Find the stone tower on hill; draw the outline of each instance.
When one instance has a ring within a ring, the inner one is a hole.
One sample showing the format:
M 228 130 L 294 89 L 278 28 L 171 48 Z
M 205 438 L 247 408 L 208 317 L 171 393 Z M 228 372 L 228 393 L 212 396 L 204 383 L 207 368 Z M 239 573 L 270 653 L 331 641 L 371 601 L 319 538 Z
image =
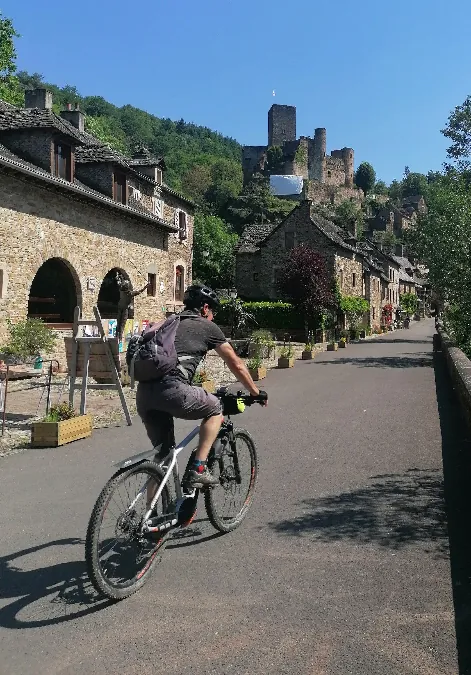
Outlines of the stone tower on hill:
M 309 191 L 310 197 L 316 201 L 340 201 L 331 197 L 338 188 L 345 188 L 343 198 L 360 198 L 361 192 L 354 188 L 353 182 L 354 172 L 354 150 L 346 147 L 340 150 L 333 150 L 329 157 L 326 153 L 326 128 L 316 128 L 313 138 L 302 136 L 296 139 L 296 108 L 292 106 L 273 104 L 268 113 L 268 146 L 244 146 L 242 152 L 242 165 L 245 183 L 249 182 L 254 174 L 261 171 L 279 175 L 293 175 L 302 177 L 305 182 L 305 191 Z M 267 165 L 269 147 L 280 147 L 282 152 L 282 160 L 272 171 Z M 327 187 L 321 190 L 320 185 Z M 319 199 L 314 194 L 318 193 Z M 307 181 L 311 182 L 308 186 Z

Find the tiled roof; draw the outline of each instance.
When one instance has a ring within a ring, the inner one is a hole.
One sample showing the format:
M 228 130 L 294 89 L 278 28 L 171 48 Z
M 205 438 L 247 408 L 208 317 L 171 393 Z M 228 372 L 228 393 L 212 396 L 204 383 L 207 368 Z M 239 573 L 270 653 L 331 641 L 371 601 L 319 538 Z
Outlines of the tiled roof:
M 277 226 L 271 223 L 266 223 L 262 224 L 261 223 L 248 225 L 242 234 L 236 249 L 236 253 L 255 253 L 259 251 L 260 245 L 265 239 L 267 239 Z
M 346 235 L 342 228 L 318 214 L 312 215 L 311 213 L 311 222 L 320 230 L 334 243 L 341 247 L 354 252 L 359 252 L 358 248 L 347 243 L 345 240 Z
M 16 110 L 17 109 L 16 106 L 13 105 L 5 101 L 1 100 L 0 101 L 0 111 Z
M 29 109 L 22 109 L 11 107 L 9 108 L 0 110 L 0 131 L 22 130 L 35 129 L 53 129 L 67 136 L 73 138 L 78 144 L 87 144 L 86 135 L 81 133 L 71 124 L 50 110 L 33 108 Z
M 165 169 L 165 163 L 163 157 L 157 157 L 153 156 L 147 148 L 143 147 L 136 151 L 129 160 L 130 166 L 158 166 Z
M 143 219 L 168 231 L 176 232 L 177 228 L 173 225 L 143 210 L 119 203 L 97 191 L 90 188 L 77 180 L 72 183 L 53 175 L 46 171 L 32 164 L 21 159 L 4 146 L 0 144 L 0 165 L 37 178 L 62 189 L 72 192 L 78 195 L 101 203 L 130 216 L 138 217 Z
M 162 182 L 161 187 L 162 189 L 169 194 L 183 201 L 192 206 L 196 206 L 195 202 L 192 200 L 182 195 L 168 186 L 167 184 L 163 183 Z M 139 174 L 140 176 L 143 174 Z

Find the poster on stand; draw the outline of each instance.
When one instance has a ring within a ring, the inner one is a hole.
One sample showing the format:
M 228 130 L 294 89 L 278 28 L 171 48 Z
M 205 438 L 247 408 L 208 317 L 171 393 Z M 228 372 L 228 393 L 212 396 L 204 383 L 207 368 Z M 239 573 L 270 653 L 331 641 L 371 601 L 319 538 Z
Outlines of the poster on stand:
M 116 337 L 117 327 L 117 320 L 115 319 L 109 319 L 108 322 L 108 330 L 107 335 L 110 339 Z

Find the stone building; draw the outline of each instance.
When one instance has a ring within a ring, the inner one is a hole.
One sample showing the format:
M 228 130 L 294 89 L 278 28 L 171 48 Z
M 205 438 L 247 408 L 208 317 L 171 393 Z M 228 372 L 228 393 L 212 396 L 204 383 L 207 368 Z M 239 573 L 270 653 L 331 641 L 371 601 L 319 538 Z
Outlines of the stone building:
M 268 113 L 268 146 L 244 146 L 242 150 L 242 165 L 245 184 L 250 181 L 254 173 L 261 171 L 283 175 L 301 176 L 305 182 L 305 187 L 309 181 L 309 194 L 304 193 L 304 197 L 316 203 L 339 203 L 346 199 L 362 200 L 363 192 L 354 187 L 354 150 L 346 147 L 340 150 L 333 150 L 330 155 L 326 154 L 326 128 L 316 128 L 313 138 L 303 136 L 298 139 L 296 135 L 296 108 L 292 106 L 273 104 Z M 280 147 L 283 156 L 279 165 L 270 169 L 267 164 L 269 148 Z
M 0 254 L 0 343 L 4 341 L 7 319 L 18 321 L 28 316 L 41 318 L 61 336 L 71 335 L 71 325 L 75 306 L 79 306 L 84 317 L 93 317 L 92 306 L 97 305 L 104 319 L 116 319 L 118 295 L 116 272 L 120 272 L 137 290 L 148 283 L 148 289 L 135 299 L 134 329 L 142 329 L 142 322 L 155 319 L 182 305 L 184 287 L 191 278 L 193 226 L 193 204 L 166 186 L 163 179 L 166 164 L 143 148 L 130 158 L 109 148 L 84 130 L 84 114 L 77 108 L 69 107 L 59 115 L 53 113 L 51 92 L 39 89 L 25 92 L 25 108 L 20 109 L 0 102 L 0 237 L 3 245 Z M 59 340 L 58 357 L 64 367 L 63 341 Z
M 333 280 L 337 281 L 340 292 L 344 295 L 362 297 L 369 301 L 370 307 L 369 314 L 363 318 L 372 327 L 381 325 L 383 305 L 392 304 L 394 309 L 399 303 L 399 276 L 400 264 L 392 257 L 383 252 L 371 241 L 359 242 L 340 227 L 320 215 L 310 200 L 304 200 L 278 225 L 267 224 L 247 226 L 239 242 L 236 255 L 236 285 L 240 296 L 248 300 L 277 300 L 280 296 L 277 286 L 278 277 L 283 267 L 285 257 L 291 248 L 303 242 L 324 255 Z

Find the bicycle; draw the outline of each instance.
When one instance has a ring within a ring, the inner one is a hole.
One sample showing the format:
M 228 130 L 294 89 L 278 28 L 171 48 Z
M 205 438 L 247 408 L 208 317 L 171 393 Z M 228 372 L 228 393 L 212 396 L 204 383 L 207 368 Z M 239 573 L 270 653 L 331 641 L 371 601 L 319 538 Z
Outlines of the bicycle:
M 173 444 L 168 454 L 159 462 L 155 462 L 155 449 L 131 457 L 117 464 L 118 469 L 101 491 L 91 515 L 86 535 L 85 558 L 89 577 L 95 589 L 109 599 L 120 600 L 133 594 L 147 581 L 173 529 L 188 526 L 195 518 L 200 489 L 185 487 L 185 475 L 194 457 L 195 449 L 191 454 L 181 481 L 177 458 L 180 453 L 198 435 L 198 425 L 177 446 Z M 264 402 L 240 391 L 233 395 L 224 388 L 215 393 L 221 400 L 225 419 L 208 457 L 208 468 L 219 480 L 219 485 L 203 490 L 205 507 L 210 522 L 218 532 L 227 533 L 238 527 L 246 516 L 252 501 L 258 473 L 257 453 L 255 443 L 247 430 L 234 427 L 230 416 L 243 412 L 246 406 Z M 220 497 L 229 498 L 229 513 L 225 513 L 218 503 Z M 109 510 L 109 522 L 104 528 L 104 540 L 99 541 L 107 510 Z M 247 471 L 243 465 L 243 444 L 247 449 Z M 170 476 L 173 475 L 175 498 L 171 497 Z M 118 491 L 129 481 L 130 485 L 118 499 Z M 245 490 L 241 487 L 245 481 L 247 485 Z

